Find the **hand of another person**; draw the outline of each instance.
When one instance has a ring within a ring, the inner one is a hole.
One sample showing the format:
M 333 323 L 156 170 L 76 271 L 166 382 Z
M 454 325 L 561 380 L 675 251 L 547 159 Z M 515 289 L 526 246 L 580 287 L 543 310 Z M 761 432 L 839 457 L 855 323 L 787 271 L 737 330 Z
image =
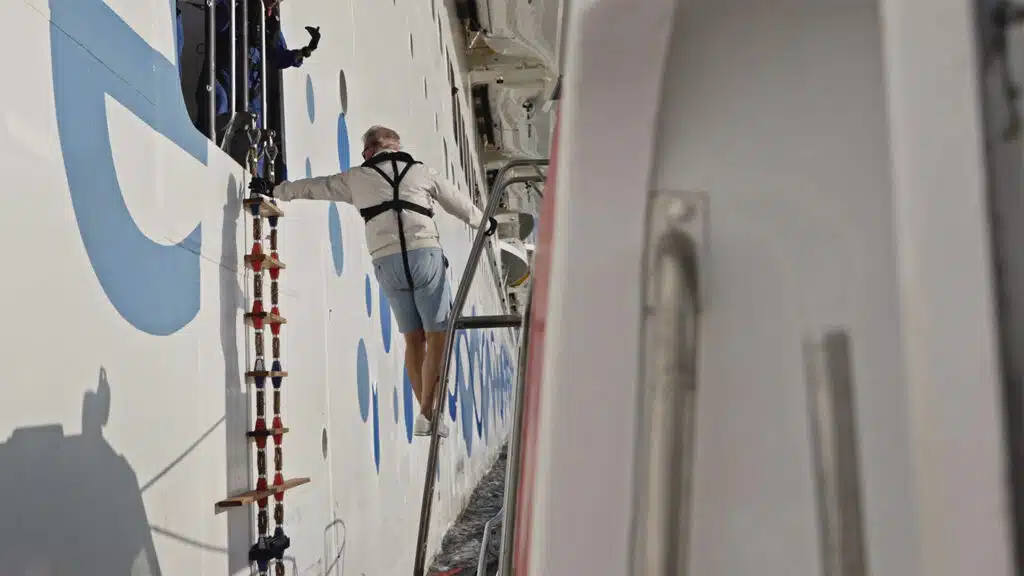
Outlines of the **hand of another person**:
M 317 49 L 321 37 L 320 28 L 318 27 L 305 26 L 305 30 L 309 33 L 311 40 L 304 49 L 304 54 L 307 56 Z

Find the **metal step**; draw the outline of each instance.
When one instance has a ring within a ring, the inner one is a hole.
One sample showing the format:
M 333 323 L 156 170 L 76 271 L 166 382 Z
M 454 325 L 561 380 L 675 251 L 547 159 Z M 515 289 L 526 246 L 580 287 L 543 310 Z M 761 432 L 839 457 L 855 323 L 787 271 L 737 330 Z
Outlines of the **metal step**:
M 455 329 L 474 329 L 497 328 L 517 327 L 522 324 L 522 315 L 494 315 L 492 316 L 483 316 L 459 317 L 456 321 Z

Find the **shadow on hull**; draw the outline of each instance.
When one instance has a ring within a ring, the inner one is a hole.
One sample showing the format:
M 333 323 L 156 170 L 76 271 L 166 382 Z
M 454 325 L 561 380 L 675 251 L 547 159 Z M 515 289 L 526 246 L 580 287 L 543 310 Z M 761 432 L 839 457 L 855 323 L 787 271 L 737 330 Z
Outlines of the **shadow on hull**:
M 137 476 L 125 458 L 116 452 L 102 434 L 109 412 L 111 394 L 105 371 L 101 366 L 97 390 L 85 393 L 82 410 L 82 434 L 68 437 L 59 424 L 19 428 L 0 447 L 0 519 L 0 576 L 158 576 L 162 574 L 155 551 Z

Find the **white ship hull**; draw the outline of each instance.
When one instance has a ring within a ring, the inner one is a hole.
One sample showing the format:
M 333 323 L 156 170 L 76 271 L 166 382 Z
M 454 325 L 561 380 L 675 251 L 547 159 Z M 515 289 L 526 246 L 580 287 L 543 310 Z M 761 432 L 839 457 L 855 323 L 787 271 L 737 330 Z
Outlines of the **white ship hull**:
M 214 515 L 214 503 L 256 485 L 249 431 L 252 392 L 242 376 L 252 365 L 252 330 L 243 325 L 253 286 L 242 260 L 252 243 L 250 219 L 241 209 L 245 171 L 192 126 L 176 73 L 173 3 L 163 0 L 6 0 L 0 8 L 0 49 L 14 56 L 0 100 L 0 170 L 6 177 L 0 236 L 6 255 L 0 298 L 7 304 L 0 353 L 5 397 L 0 406 L 0 572 L 2 576 L 248 574 L 247 551 L 255 539 L 254 513 L 249 506 Z M 289 574 L 405 574 L 411 571 L 428 442 L 411 434 L 418 407 L 403 374 L 403 342 L 374 277 L 358 212 L 351 206 L 299 201 L 288 204 L 281 222 L 282 296 L 282 359 L 289 374 L 283 391 L 285 477 L 309 477 L 312 482 L 285 493 L 285 526 L 292 542 L 285 559 Z M 446 55 L 463 78 L 448 11 L 442 3 L 368 1 L 282 3 L 284 35 L 295 48 L 305 43 L 304 24 L 322 27 L 320 49 L 300 67 L 283 71 L 285 142 L 290 177 L 331 174 L 359 158 L 361 132 L 375 123 L 396 127 L 407 151 L 459 184 L 484 181 L 475 147 L 459 162 Z M 433 551 L 500 447 L 507 431 L 516 344 L 508 330 L 482 330 L 459 338 L 458 373 L 448 388 L 445 411 L 452 432 L 442 447 L 429 550 Z M 472 231 L 450 216 L 438 217 L 454 288 L 465 265 Z M 498 313 L 501 305 L 491 269 L 482 265 L 469 300 L 477 314 Z M 461 114 L 471 110 L 466 89 L 459 92 Z

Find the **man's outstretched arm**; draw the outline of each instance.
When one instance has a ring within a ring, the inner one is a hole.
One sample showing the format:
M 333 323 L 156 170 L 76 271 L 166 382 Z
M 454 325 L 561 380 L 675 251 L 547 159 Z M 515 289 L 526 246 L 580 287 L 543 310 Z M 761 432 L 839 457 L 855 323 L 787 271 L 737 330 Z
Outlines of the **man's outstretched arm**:
M 433 182 L 432 188 L 433 196 L 446 211 L 474 228 L 479 228 L 483 215 L 468 196 L 464 194 L 433 170 L 426 168 Z
M 329 176 L 315 177 L 291 181 L 284 181 L 276 186 L 262 178 L 255 178 L 248 184 L 251 191 L 262 194 L 270 195 L 277 199 L 284 201 L 299 199 L 346 202 L 352 204 L 352 194 L 349 184 L 349 176 L 347 171 Z

